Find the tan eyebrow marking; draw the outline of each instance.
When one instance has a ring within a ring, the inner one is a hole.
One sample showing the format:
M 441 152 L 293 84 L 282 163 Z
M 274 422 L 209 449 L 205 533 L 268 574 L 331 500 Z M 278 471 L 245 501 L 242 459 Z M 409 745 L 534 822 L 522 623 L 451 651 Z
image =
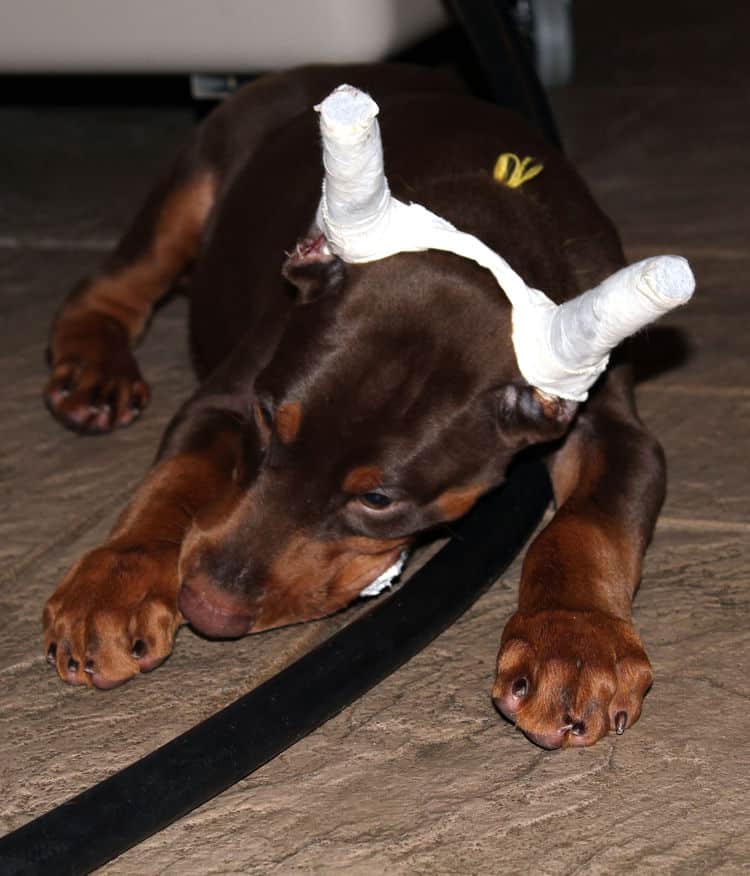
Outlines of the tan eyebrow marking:
M 301 425 L 302 417 L 302 410 L 300 402 L 289 402 L 281 405 L 277 410 L 275 420 L 276 431 L 281 442 L 286 445 L 293 443 L 297 436 Z
M 442 493 L 435 502 L 445 520 L 454 520 L 466 513 L 487 489 L 485 485 L 479 484 L 449 489 Z
M 382 472 L 379 467 L 372 465 L 364 465 L 352 469 L 346 476 L 343 482 L 342 488 L 344 492 L 355 495 L 370 491 L 380 486 L 382 479 Z

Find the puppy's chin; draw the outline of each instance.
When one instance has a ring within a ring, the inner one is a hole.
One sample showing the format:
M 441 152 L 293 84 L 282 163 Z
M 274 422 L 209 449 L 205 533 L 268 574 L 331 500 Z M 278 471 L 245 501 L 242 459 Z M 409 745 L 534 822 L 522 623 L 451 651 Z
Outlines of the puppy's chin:
M 178 597 L 178 605 L 181 612 L 190 625 L 198 632 L 210 638 L 238 638 L 248 633 L 252 625 L 253 618 L 244 602 L 221 590 L 205 576 L 198 575 L 191 578 L 183 584 Z

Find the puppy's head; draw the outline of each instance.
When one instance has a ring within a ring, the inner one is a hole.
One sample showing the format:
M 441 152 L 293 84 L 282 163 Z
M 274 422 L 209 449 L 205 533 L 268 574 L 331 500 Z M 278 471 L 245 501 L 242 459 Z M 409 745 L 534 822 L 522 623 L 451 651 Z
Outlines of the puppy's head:
M 229 511 L 213 524 L 196 526 L 183 548 L 181 609 L 191 623 L 207 635 L 232 636 L 322 616 L 345 606 L 393 563 L 419 532 L 443 525 L 465 514 L 482 494 L 502 481 L 510 458 L 525 444 L 556 439 L 568 428 L 576 406 L 541 396 L 520 377 L 510 339 L 510 312 L 501 291 L 487 272 L 460 257 L 439 253 L 403 254 L 366 265 L 346 266 L 313 243 L 291 256 L 284 273 L 299 290 L 300 301 L 271 360 L 256 379 L 243 456 L 235 470 L 238 498 Z

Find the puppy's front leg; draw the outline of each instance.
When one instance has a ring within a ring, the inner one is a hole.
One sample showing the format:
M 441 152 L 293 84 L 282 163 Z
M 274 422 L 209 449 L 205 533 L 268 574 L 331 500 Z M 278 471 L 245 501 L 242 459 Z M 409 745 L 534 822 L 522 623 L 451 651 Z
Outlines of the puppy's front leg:
M 44 394 L 47 407 L 63 424 L 77 432 L 100 434 L 132 423 L 149 402 L 150 390 L 141 375 L 132 348 L 148 322 L 157 302 L 174 286 L 200 252 L 204 230 L 214 202 L 220 172 L 194 145 L 185 151 L 168 177 L 156 187 L 124 236 L 96 273 L 82 281 L 69 295 L 52 325 L 48 350 L 51 372 Z
M 559 511 L 529 549 L 523 565 L 518 611 L 504 628 L 493 695 L 497 707 L 533 741 L 545 748 L 591 745 L 612 730 L 620 734 L 639 718 L 643 698 L 652 682 L 651 666 L 631 621 L 631 603 L 640 580 L 643 555 L 664 496 L 664 463 L 661 449 L 637 419 L 625 385 L 618 387 L 619 375 L 609 376 L 609 384 L 582 414 L 551 469 Z
M 204 419 L 185 441 L 151 470 L 121 515 L 104 545 L 84 555 L 69 571 L 45 606 L 43 618 L 46 655 L 63 680 L 74 685 L 84 683 L 105 689 L 115 687 L 135 675 L 155 668 L 171 653 L 174 637 L 182 619 L 177 603 L 179 587 L 178 563 L 182 542 L 197 516 L 219 514 L 237 495 L 232 474 L 238 458 L 241 436 L 230 416 L 215 413 Z

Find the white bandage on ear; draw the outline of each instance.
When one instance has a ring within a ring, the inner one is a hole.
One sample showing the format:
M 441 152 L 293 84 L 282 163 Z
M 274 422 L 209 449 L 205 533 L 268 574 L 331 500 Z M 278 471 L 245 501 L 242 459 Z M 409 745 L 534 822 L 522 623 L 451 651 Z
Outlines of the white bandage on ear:
M 687 261 L 677 256 L 659 256 L 617 271 L 599 286 L 559 306 L 540 290 L 529 287 L 502 257 L 480 241 L 418 204 L 405 204 L 391 196 L 383 166 L 383 151 L 377 119 L 378 106 L 368 95 L 349 85 L 338 86 L 319 106 L 325 176 L 316 221 L 332 252 L 348 263 L 370 262 L 401 253 L 437 249 L 469 258 L 490 271 L 507 295 L 513 307 L 513 343 L 520 371 L 526 381 L 548 395 L 582 402 L 607 364 L 610 351 L 627 337 L 692 296 L 695 283 Z
M 585 401 L 589 389 L 607 366 L 610 352 L 625 339 L 677 306 L 686 302 L 693 294 L 695 281 L 687 260 L 679 256 L 665 255 L 646 259 L 618 270 L 599 285 L 558 306 L 540 307 L 532 317 L 514 309 L 514 344 L 520 369 L 526 380 L 546 393 L 577 401 Z

